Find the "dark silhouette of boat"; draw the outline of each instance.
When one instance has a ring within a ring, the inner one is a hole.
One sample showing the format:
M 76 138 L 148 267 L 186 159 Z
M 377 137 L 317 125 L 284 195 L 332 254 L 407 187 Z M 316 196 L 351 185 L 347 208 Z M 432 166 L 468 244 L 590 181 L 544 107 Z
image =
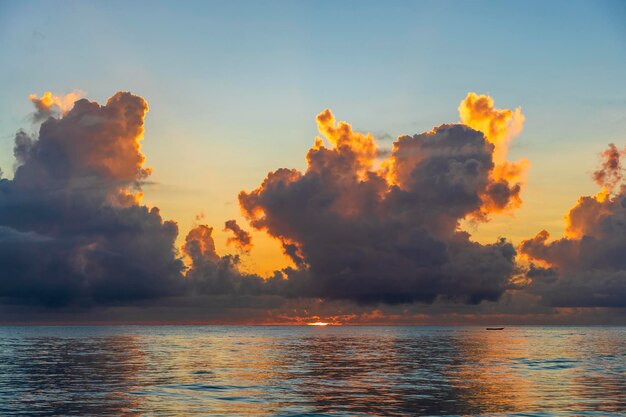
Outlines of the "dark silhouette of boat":
M 503 327 L 487 327 L 486 330 L 502 330 L 505 328 Z

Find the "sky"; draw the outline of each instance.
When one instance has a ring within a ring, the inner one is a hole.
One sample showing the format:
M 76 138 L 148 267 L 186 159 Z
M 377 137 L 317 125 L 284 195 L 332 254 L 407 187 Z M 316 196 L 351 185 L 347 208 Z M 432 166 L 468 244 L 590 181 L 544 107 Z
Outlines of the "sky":
M 613 142 L 619 155 L 626 142 L 626 11 L 622 2 L 303 2 L 71 2 L 0 2 L 0 166 L 6 178 L 0 208 L 4 213 L 0 245 L 5 245 L 0 292 L 7 320 L 69 320 L 77 309 L 92 320 L 267 322 L 277 323 L 323 319 L 340 322 L 625 322 L 626 268 L 617 256 L 626 246 L 623 240 L 622 180 L 606 183 L 619 168 L 601 161 L 615 161 L 615 153 L 601 156 Z M 435 170 L 442 153 L 467 165 L 451 152 L 458 134 L 476 145 L 465 157 L 483 162 L 477 184 L 462 177 L 466 200 L 454 199 L 461 183 L 447 191 L 438 185 L 442 174 Z M 491 117 L 504 117 L 501 145 L 498 134 L 486 132 L 477 114 L 462 120 L 458 109 L 472 91 L 488 105 Z M 348 175 L 355 181 L 350 186 L 323 175 L 344 163 L 314 145 L 316 136 L 324 136 L 324 147 L 357 159 Z M 48 91 L 61 98 L 73 93 L 104 107 L 48 107 L 37 99 Z M 432 158 L 432 164 L 422 164 L 424 184 L 411 182 L 402 165 L 417 148 Z M 280 168 L 296 169 L 304 176 L 282 179 L 286 190 L 264 187 L 264 178 Z M 493 159 L 504 148 L 507 162 L 525 161 L 518 178 L 497 173 L 500 162 Z M 328 108 L 336 120 L 350 123 L 348 145 L 321 114 Z M 492 261 L 470 278 L 449 272 L 484 258 Z M 131 225 L 122 217 L 147 234 L 122 238 L 109 232 Z M 437 125 L 462 123 L 484 134 L 478 139 L 469 131 L 434 129 Z M 42 251 L 52 254 L 48 264 L 35 268 L 31 259 Z M 127 263 L 102 259 L 124 246 Z M 144 268 L 136 263 L 164 253 L 161 264 Z M 105 120 L 95 133 L 78 119 Z M 84 231 L 67 226 L 71 217 L 84 219 Z M 129 113 L 135 116 L 122 133 L 115 128 Z M 386 181 L 386 189 L 367 176 L 368 170 Z M 496 185 L 506 190 L 506 202 L 495 196 Z M 507 239 L 509 247 L 493 246 L 500 237 Z M 433 145 L 423 131 L 443 139 Z M 523 114 L 514 120 L 500 109 Z M 68 193 L 64 202 L 54 193 L 61 189 Z M 484 155 L 483 142 L 497 146 Z M 449 218 L 428 217 L 449 210 Z M 404 134 L 415 138 L 393 145 Z M 14 152 L 19 129 L 21 152 Z M 319 202 L 333 200 L 333 210 Z M 48 115 L 62 121 L 47 124 Z M 544 229 L 551 238 L 537 238 Z M 103 141 L 88 146 L 94 136 Z M 127 289 L 125 277 L 135 277 Z M 445 255 L 431 252 L 441 246 Z M 503 269 L 491 270 L 501 260 Z

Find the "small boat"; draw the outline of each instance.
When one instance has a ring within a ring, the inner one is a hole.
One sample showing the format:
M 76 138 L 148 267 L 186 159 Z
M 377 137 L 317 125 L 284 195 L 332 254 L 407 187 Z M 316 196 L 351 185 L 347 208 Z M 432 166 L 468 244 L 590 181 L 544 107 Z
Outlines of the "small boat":
M 487 327 L 486 330 L 502 330 L 505 328 L 503 327 Z

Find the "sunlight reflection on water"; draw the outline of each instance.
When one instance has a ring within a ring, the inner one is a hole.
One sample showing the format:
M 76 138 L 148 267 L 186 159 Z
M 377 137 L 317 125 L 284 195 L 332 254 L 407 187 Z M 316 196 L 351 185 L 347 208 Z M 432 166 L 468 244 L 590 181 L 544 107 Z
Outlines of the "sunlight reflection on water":
M 310 413 L 337 415 L 595 415 L 622 415 L 626 410 L 626 327 L 510 327 L 498 332 L 490 332 L 478 327 L 273 327 L 203 326 L 7 326 L 0 328 L 0 415 L 300 415 Z

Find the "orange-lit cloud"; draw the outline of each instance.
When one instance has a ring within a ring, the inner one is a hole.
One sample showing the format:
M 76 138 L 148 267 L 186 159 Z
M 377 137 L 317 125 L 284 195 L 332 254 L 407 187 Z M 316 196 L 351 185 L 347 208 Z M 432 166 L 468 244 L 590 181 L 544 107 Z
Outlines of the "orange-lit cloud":
M 603 189 L 595 196 L 582 196 L 566 216 L 566 228 L 564 237 L 550 242 L 548 232 L 544 230 L 537 234 L 534 238 L 523 241 L 520 245 L 520 251 L 539 266 L 531 265 L 528 275 L 532 280 L 532 289 L 543 296 L 556 306 L 573 307 L 612 307 L 625 306 L 626 296 L 626 204 L 626 186 L 623 182 L 621 163 L 620 158 L 626 154 L 619 151 L 615 145 L 611 145 L 602 155 L 604 159 L 600 168 L 594 172 L 593 177 Z
M 305 173 L 284 168 L 271 172 L 257 189 L 240 192 L 239 201 L 244 214 L 254 228 L 266 231 L 282 243 L 284 252 L 293 260 L 298 270 L 287 270 L 275 283 L 284 286 L 285 293 L 302 296 L 353 300 L 364 303 L 379 302 L 395 303 L 417 301 L 431 302 L 439 297 L 476 303 L 483 299 L 497 299 L 504 289 L 512 272 L 514 249 L 503 240 L 486 246 L 470 242 L 468 234 L 458 230 L 459 221 L 484 209 L 485 195 L 498 209 L 510 206 L 519 193 L 519 185 L 511 184 L 504 178 L 494 178 L 494 147 L 482 133 L 463 125 L 442 125 L 429 132 L 397 138 L 390 155 L 377 168 L 374 163 L 379 154 L 373 135 L 355 132 L 347 122 L 337 122 L 329 109 L 317 115 L 318 130 L 328 139 L 329 147 L 318 137 L 307 154 L 307 167 Z M 499 177 L 518 175 L 513 166 L 502 165 Z M 479 265 L 485 266 L 480 272 L 472 270 Z
M 179 294 L 183 288 L 182 274 L 183 266 L 174 245 L 178 230 L 174 222 L 163 221 L 158 208 L 141 207 L 139 185 L 151 171 L 143 167 L 144 157 L 140 150 L 144 119 L 148 106 L 143 98 L 127 92 L 118 92 L 103 105 L 83 99 L 77 101 L 63 113 L 46 118 L 41 124 L 37 134 L 32 136 L 20 130 L 16 135 L 14 152 L 16 167 L 13 179 L 0 182 L 0 269 L 15 271 L 9 276 L 0 276 L 0 298 L 51 307 L 124 303 Z M 33 102 L 42 109 L 66 105 L 59 99 L 47 94 Z
M 316 119 L 320 135 L 306 154 L 306 170 L 282 168 L 272 172 L 254 190 L 239 193 L 240 207 L 252 227 L 278 240 L 293 264 L 265 278 L 240 270 L 240 255 L 218 255 L 211 226 L 198 224 L 188 233 L 179 252 L 174 244 L 179 231 L 175 222 L 162 220 L 158 207 L 141 206 L 141 184 L 149 174 L 141 148 L 148 105 L 143 98 L 120 91 L 102 105 L 82 98 L 64 111 L 51 94 L 32 100 L 41 109 L 60 109 L 43 122 L 36 138 L 20 130 L 15 138 L 16 173 L 13 180 L 0 180 L 0 270 L 18 271 L 10 280 L 0 278 L 0 298 L 44 307 L 113 305 L 128 308 L 141 299 L 141 314 L 170 314 L 174 317 L 211 317 L 215 322 L 298 323 L 324 322 L 329 324 L 467 322 L 486 320 L 483 311 L 495 320 L 525 320 L 554 313 L 549 304 L 571 315 L 570 308 L 621 306 L 626 298 L 624 252 L 626 194 L 620 157 L 625 153 L 613 145 L 604 153 L 605 161 L 594 177 L 603 188 L 597 196 L 582 197 L 569 214 L 565 238 L 552 241 L 546 231 L 523 242 L 519 249 L 532 263 L 526 272 L 516 261 L 516 249 L 503 238 L 486 245 L 474 241 L 458 224 L 475 216 L 487 221 L 490 213 L 516 208 L 528 163 L 506 161 L 508 146 L 524 125 L 521 111 L 495 109 L 492 98 L 470 94 L 462 103 L 461 118 L 464 124 L 443 124 L 427 132 L 400 136 L 384 158 L 373 135 L 355 131 L 348 123 L 337 121 L 330 110 L 324 110 Z M 251 235 L 232 219 L 225 223 L 229 244 L 246 253 L 252 246 Z M 457 303 L 471 304 L 461 312 Z
M 364 134 L 354 131 L 351 125 L 345 122 L 341 122 L 337 123 L 333 114 L 328 108 L 317 115 L 316 119 L 319 132 L 327 138 L 333 147 L 339 150 L 346 149 L 354 156 L 354 162 L 357 164 L 356 169 L 360 172 L 370 169 L 377 156 L 377 148 L 374 137 L 370 134 Z M 322 141 L 317 138 L 314 147 L 311 151 L 318 150 L 323 147 Z
M 30 97 L 40 112 L 55 108 L 64 109 L 63 113 L 50 113 L 40 128 L 38 147 L 62 149 L 62 155 L 65 160 L 65 177 L 76 179 L 69 184 L 73 186 L 86 186 L 89 181 L 106 182 L 105 190 L 112 203 L 127 206 L 139 203 L 143 194 L 140 189 L 142 181 L 151 174 L 151 169 L 144 166 L 145 158 L 141 151 L 141 142 L 143 138 L 145 117 L 148 111 L 147 102 L 142 98 L 126 92 L 119 92 L 113 96 L 103 105 L 83 99 L 74 102 L 79 93 L 72 93 L 63 97 L 52 96 L 48 91 L 40 99 Z M 34 168 L 35 160 L 27 164 L 35 140 L 21 130 L 16 136 L 15 154 L 21 175 L 30 176 L 32 181 L 45 181 L 50 175 L 49 167 L 39 166 L 55 162 L 44 158 L 37 162 L 38 166 Z
M 84 96 L 84 91 L 77 90 L 64 95 L 53 95 L 50 91 L 46 91 L 40 98 L 35 94 L 31 94 L 28 99 L 34 104 L 36 111 L 34 118 L 35 121 L 39 121 L 54 115 L 64 115 L 72 108 L 75 102 Z
M 183 252 L 193 260 L 200 259 L 208 259 L 216 261 L 220 258 L 219 257 L 216 252 L 215 242 L 212 236 L 213 228 L 206 225 L 199 225 L 189 231 L 186 237 L 185 242 L 182 248 Z
M 519 107 L 514 110 L 504 109 L 497 109 L 492 98 L 486 95 L 480 95 L 470 92 L 460 104 L 458 109 L 461 122 L 466 125 L 483 133 L 488 141 L 494 146 L 493 162 L 495 166 L 491 174 L 495 184 L 498 184 L 499 192 L 493 193 L 485 193 L 482 197 L 484 202 L 482 212 L 478 214 L 477 218 L 490 213 L 495 213 L 513 209 L 521 206 L 520 194 L 526 181 L 526 175 L 531 163 L 525 159 L 515 162 L 511 162 L 506 159 L 511 141 L 521 133 L 526 118 Z M 504 195 L 506 200 L 501 200 Z
M 594 181 L 602 188 L 595 196 L 584 196 L 580 197 L 575 207 L 573 207 L 565 217 L 566 223 L 565 236 L 572 239 L 580 239 L 585 236 L 598 236 L 603 228 L 602 224 L 614 215 L 615 199 L 623 194 L 623 190 L 617 190 L 617 194 L 613 195 L 616 187 L 624 180 L 624 169 L 621 162 L 621 158 L 626 157 L 626 147 L 621 151 L 613 144 L 609 144 L 608 148 L 601 153 L 602 162 L 600 167 L 593 174 Z
M 497 164 L 505 161 L 510 143 L 522 130 L 525 121 L 525 117 L 521 112 L 519 107 L 514 110 L 495 108 L 494 101 L 491 97 L 470 92 L 460 104 L 458 109 L 460 117 L 462 123 L 474 129 L 484 133 L 488 141 L 495 146 L 494 157 L 494 162 Z

